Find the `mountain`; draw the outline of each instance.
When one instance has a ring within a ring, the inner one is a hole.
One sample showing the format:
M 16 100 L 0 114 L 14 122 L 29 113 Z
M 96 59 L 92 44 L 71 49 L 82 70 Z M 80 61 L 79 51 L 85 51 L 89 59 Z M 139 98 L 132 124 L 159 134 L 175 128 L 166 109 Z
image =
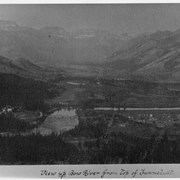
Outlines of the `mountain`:
M 21 58 L 19 58 L 14 61 L 13 62 L 15 65 L 21 68 L 26 70 L 27 71 L 34 73 L 37 72 L 44 72 L 47 70 L 41 67 L 36 65 L 27 59 Z
M 57 26 L 55 27 L 46 27 L 38 29 L 33 28 L 19 25 L 14 22 L 10 21 L 0 21 L 0 53 L 1 55 L 13 60 L 20 58 L 28 59 L 33 62 L 37 64 L 42 64 L 58 66 L 65 63 L 84 64 L 95 64 L 103 62 L 105 58 L 124 44 L 128 41 L 128 37 L 124 35 L 120 36 L 112 34 L 107 31 L 94 29 L 82 29 L 71 32 L 66 31 L 65 29 Z
M 94 29 L 82 29 L 72 32 L 71 49 L 72 54 L 73 58 L 71 59 L 76 62 L 81 63 L 81 64 L 85 62 L 91 64 L 103 63 L 105 58 L 109 56 L 112 52 L 123 46 L 129 39 L 124 36 L 120 36 L 116 35 L 104 30 Z
M 101 67 L 103 72 L 108 72 L 109 77 L 113 74 L 117 75 L 118 78 L 141 79 L 157 81 L 180 81 L 180 30 L 172 32 L 170 31 L 159 31 L 152 33 L 144 33 L 132 38 L 126 32 L 121 35 L 117 35 L 105 30 L 95 29 L 80 29 L 72 31 L 68 31 L 60 26 L 48 27 L 44 27 L 39 29 L 18 25 L 17 23 L 10 21 L 0 21 L 0 55 L 2 56 L 0 59 L 0 72 L 7 72 L 15 74 L 21 74 L 25 76 L 41 77 L 43 79 L 46 73 L 42 67 L 48 66 L 63 67 L 64 64 L 69 65 L 94 65 L 98 67 Z M 8 61 L 9 58 L 12 61 Z M 8 59 L 3 59 L 5 57 Z
M 13 31 L 14 29 L 18 29 L 19 27 L 19 25 L 15 22 L 14 21 L 0 20 L 0 29 L 6 31 Z
M 40 29 L 40 31 L 42 31 L 44 33 L 49 35 L 49 37 L 54 36 L 62 38 L 68 38 L 70 36 L 70 32 L 67 31 L 63 28 L 56 26 L 47 26 Z
M 180 31 L 171 32 L 169 31 L 158 31 L 151 34 L 141 35 L 130 40 L 127 45 L 112 53 L 106 60 L 105 67 L 109 67 L 117 69 L 123 74 L 120 75 L 127 77 L 139 77 L 150 78 L 151 80 L 164 81 L 179 81 L 180 79 Z
M 1 108 L 6 105 L 19 105 L 26 108 L 27 109 L 31 110 L 35 110 L 39 109 L 43 110 L 44 106 L 44 102 L 43 104 L 44 99 L 54 96 L 54 92 L 51 92 L 50 87 L 52 87 L 52 84 L 51 84 L 36 80 L 34 80 L 31 78 L 26 78 L 12 74 L 0 73 L 0 102 L 1 102 L 0 106 Z
M 0 56 L 0 71 L 1 73 L 14 74 L 27 76 L 28 75 L 25 69 L 23 69 L 20 67 L 19 67 L 12 63 L 13 62 L 8 59 L 2 56 Z
M 44 80 L 48 79 L 54 73 L 49 70 L 36 65 L 28 60 L 26 59 L 20 58 L 13 61 L 9 60 L 9 59 L 2 56 L 0 56 L 0 73 L 11 74 L 18 75 L 18 76 L 30 78 Z

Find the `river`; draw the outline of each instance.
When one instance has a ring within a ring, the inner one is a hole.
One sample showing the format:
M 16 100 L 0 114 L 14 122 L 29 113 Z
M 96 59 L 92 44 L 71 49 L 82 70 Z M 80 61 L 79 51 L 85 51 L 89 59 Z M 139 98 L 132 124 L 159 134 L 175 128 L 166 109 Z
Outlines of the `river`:
M 43 123 L 37 128 L 32 131 L 36 133 L 38 132 L 42 135 L 48 135 L 52 133 L 53 132 L 59 134 L 61 132 L 63 132 L 72 129 L 77 125 L 78 125 L 78 116 L 76 115 L 76 111 L 73 109 L 67 110 L 69 109 L 60 109 L 62 110 L 57 110 L 47 117 Z
M 52 133 L 53 132 L 58 134 L 61 132 L 63 132 L 72 129 L 77 125 L 78 125 L 78 116 L 76 115 L 76 111 L 73 109 L 67 110 L 69 109 L 60 109 L 62 110 L 57 110 L 47 117 L 43 123 L 37 128 L 34 130 L 32 131 L 37 133 L 39 133 L 43 135 L 47 135 Z M 172 108 L 126 108 L 125 110 L 128 111 L 165 111 L 180 110 L 180 107 L 174 107 Z M 100 110 L 107 111 L 109 110 L 114 111 L 118 111 L 119 109 L 120 108 L 102 107 L 96 107 L 98 108 L 94 108 L 94 110 Z M 124 110 L 125 109 L 122 107 L 121 106 L 120 110 Z

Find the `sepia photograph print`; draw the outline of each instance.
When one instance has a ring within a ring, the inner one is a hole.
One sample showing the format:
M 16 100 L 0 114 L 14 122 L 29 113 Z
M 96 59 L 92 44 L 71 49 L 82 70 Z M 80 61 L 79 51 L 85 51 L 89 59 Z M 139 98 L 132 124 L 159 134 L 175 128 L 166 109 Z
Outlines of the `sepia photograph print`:
M 180 177 L 180 117 L 180 4 L 167 4 L 162 4 L 0 4 L 0 11 L 0 176 L 13 176 L 69 178 L 94 177 L 100 178 L 111 177 Z M 30 173 L 28 167 L 32 168 Z

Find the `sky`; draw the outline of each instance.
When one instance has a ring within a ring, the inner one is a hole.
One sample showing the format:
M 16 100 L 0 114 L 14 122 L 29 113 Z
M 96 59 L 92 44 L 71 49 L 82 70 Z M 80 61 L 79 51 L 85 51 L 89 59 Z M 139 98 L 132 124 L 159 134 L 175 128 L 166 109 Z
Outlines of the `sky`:
M 83 28 L 87 28 L 104 29 L 116 34 L 127 33 L 132 36 L 146 32 L 154 32 L 158 30 L 168 30 L 172 31 L 180 29 L 180 4 L 136 4 L 120 5 L 116 4 L 110 5 L 95 4 L 77 5 L 73 4 L 69 5 L 58 5 L 54 4 L 50 5 L 41 5 L 43 4 L 29 5 L 14 5 L 11 4 L 7 5 L 0 5 L 0 19 L 5 20 L 11 20 L 17 22 L 18 24 L 38 28 L 46 26 L 57 26 L 62 27 L 70 31 Z

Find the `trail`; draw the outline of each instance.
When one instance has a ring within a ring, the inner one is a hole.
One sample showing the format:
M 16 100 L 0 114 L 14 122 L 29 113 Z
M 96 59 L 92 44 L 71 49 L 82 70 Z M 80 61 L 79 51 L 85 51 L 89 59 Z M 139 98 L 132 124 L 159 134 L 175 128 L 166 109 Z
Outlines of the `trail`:
M 126 108 L 125 110 L 128 111 L 171 111 L 169 110 L 174 111 L 180 110 L 180 107 L 176 107 L 172 108 Z M 119 108 L 104 107 L 96 107 L 98 108 L 94 108 L 94 110 L 102 110 L 109 111 L 107 110 L 115 111 L 119 111 Z M 121 106 L 120 110 L 124 110 L 125 109 L 122 107 Z

